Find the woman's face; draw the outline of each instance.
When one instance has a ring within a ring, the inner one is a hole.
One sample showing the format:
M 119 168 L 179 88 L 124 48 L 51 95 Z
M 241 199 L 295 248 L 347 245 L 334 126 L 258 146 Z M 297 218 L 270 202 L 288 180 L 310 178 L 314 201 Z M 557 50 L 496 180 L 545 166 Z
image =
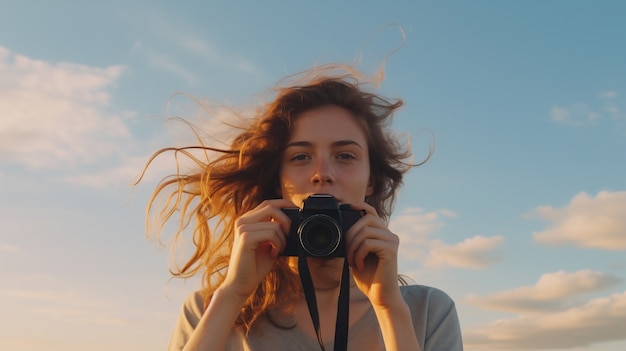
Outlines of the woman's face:
M 302 202 L 311 194 L 331 194 L 341 203 L 348 203 L 364 201 L 366 195 L 371 195 L 369 152 L 366 138 L 364 132 L 351 112 L 338 106 L 330 105 L 302 112 L 295 120 L 291 137 L 282 156 L 280 171 L 280 183 L 283 198 L 289 200 L 298 206 L 302 206 Z

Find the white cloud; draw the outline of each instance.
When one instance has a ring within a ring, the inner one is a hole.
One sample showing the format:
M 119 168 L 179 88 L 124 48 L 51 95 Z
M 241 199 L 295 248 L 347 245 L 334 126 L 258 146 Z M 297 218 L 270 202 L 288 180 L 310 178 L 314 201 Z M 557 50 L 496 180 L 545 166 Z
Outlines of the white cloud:
M 607 91 L 599 94 L 600 98 L 607 99 L 613 99 L 618 97 L 618 93 L 615 91 Z
M 613 121 L 626 120 L 626 115 L 622 111 L 623 101 L 620 97 L 617 91 L 606 91 L 598 94 L 598 101 L 591 103 L 578 102 L 568 106 L 552 105 L 550 112 L 550 119 L 555 122 L 564 124 L 580 126 L 593 125 L 606 121 Z
M 419 260 L 425 265 L 431 267 L 442 267 L 446 266 L 469 269 L 483 269 L 499 260 L 496 250 L 504 241 L 503 236 L 487 237 L 477 235 L 455 244 L 449 246 L 440 240 L 433 239 L 429 237 L 443 227 L 445 219 L 455 218 L 457 214 L 453 211 L 444 209 L 429 211 L 419 208 L 407 208 L 398 215 L 393 216 L 389 226 L 390 230 L 400 237 L 399 255 L 401 259 L 412 261 Z
M 573 298 L 586 293 L 601 291 L 615 286 L 622 282 L 622 279 L 611 275 L 589 270 L 584 270 L 572 273 L 561 271 L 542 275 L 535 285 L 522 287 L 485 296 L 468 296 L 467 302 L 483 308 L 508 312 L 527 313 L 538 313 L 548 311 L 557 311 L 572 306 L 575 302 Z
M 610 117 L 615 121 L 622 121 L 626 120 L 626 114 L 622 112 L 623 108 L 623 101 L 619 98 L 619 94 L 615 91 L 607 91 L 600 94 L 600 98 L 602 99 L 603 103 L 603 111 Z
M 585 248 L 592 248 L 608 250 L 626 250 L 626 191 L 611 192 L 603 191 L 593 197 L 584 192 L 580 193 L 573 198 L 568 205 L 563 208 L 556 208 L 549 206 L 538 207 L 530 213 L 530 217 L 538 217 L 550 222 L 549 227 L 541 231 L 533 233 L 534 239 L 539 243 L 551 245 L 571 244 Z
M 425 261 L 428 266 L 450 266 L 459 268 L 474 269 L 483 269 L 500 260 L 495 250 L 505 241 L 502 236 L 487 237 L 481 236 L 475 236 L 453 245 L 448 245 L 438 240 L 430 242 L 430 252 Z
M 105 169 L 89 173 L 77 174 L 64 177 L 63 181 L 71 184 L 75 184 L 85 186 L 92 188 L 98 188 L 102 189 L 109 188 L 112 186 L 118 187 L 123 186 L 127 187 L 132 185 L 138 178 L 141 173 L 142 168 L 148 159 L 148 157 L 127 157 L 121 160 L 121 163 L 112 168 Z
M 125 69 L 121 66 L 113 66 L 101 68 L 69 63 L 60 63 L 54 64 L 11 53 L 8 49 L 0 47 L 0 91 L 0 116 L 0 159 L 32 168 L 55 168 L 84 163 L 94 163 L 102 157 L 111 155 L 122 150 L 121 142 L 130 139 L 130 133 L 125 123 L 132 114 L 127 112 L 117 114 L 108 112 L 110 101 L 110 90 Z
M 424 250 L 428 245 L 428 236 L 434 233 L 444 225 L 443 218 L 453 218 L 457 215 L 449 210 L 436 210 L 428 212 L 420 208 L 407 208 L 398 215 L 393 216 L 389 226 L 390 230 L 400 237 L 400 255 L 407 258 L 416 258 L 424 255 Z
M 197 76 L 192 72 L 186 68 L 182 65 L 176 62 L 174 58 L 170 56 L 156 51 L 151 49 L 143 49 L 143 53 L 144 52 L 149 65 L 155 68 L 160 69 L 176 76 L 184 80 L 189 84 L 195 84 L 198 80 Z
M 187 51 L 196 55 L 206 60 L 233 70 L 237 70 L 256 75 L 262 75 L 261 70 L 251 61 L 242 57 L 226 52 L 214 43 L 209 42 L 205 39 L 192 35 L 189 31 L 181 35 L 177 41 L 178 44 Z
M 230 52 L 208 38 L 205 33 L 199 34 L 186 23 L 178 21 L 164 14 L 154 13 L 150 19 L 150 28 L 156 37 L 161 38 L 177 48 L 171 51 L 182 51 L 185 55 L 200 58 L 206 64 L 214 65 L 229 71 L 239 71 L 259 77 L 263 77 L 264 73 L 252 60 L 241 54 Z M 191 73 L 185 69 L 183 65 L 173 58 L 162 54 L 152 50 L 146 50 L 152 64 L 184 78 L 189 82 L 193 82 L 196 80 Z M 145 44 L 137 41 L 132 49 L 136 52 L 146 48 Z
M 566 107 L 554 105 L 551 109 L 550 115 L 552 120 L 556 122 L 577 125 L 582 125 L 591 124 L 598 120 L 601 116 L 598 112 L 590 108 L 587 104 L 582 103 L 579 103 Z
M 598 343 L 620 340 L 626 340 L 626 334 L 623 329 L 626 324 L 626 292 L 592 300 L 584 304 L 551 314 L 522 316 L 515 318 L 498 320 L 490 324 L 480 327 L 466 329 L 464 333 L 464 344 L 468 350 L 513 350 L 562 349 L 578 347 L 585 347 Z
M 176 118 L 166 119 L 161 127 L 168 133 L 166 139 L 162 135 L 154 140 L 142 140 L 142 147 L 151 146 L 149 152 L 153 152 L 165 147 L 186 147 L 192 145 L 201 145 L 222 149 L 229 148 L 234 137 L 242 131 L 236 127 L 246 127 L 254 110 L 248 110 L 234 111 L 228 108 L 193 98 L 185 94 L 177 94 L 181 99 L 172 99 L 170 108 L 174 110 L 173 115 L 184 116 L 184 120 Z M 150 157 L 148 152 L 137 156 L 124 155 L 118 159 L 114 167 L 91 171 L 85 171 L 62 178 L 65 182 L 95 188 L 105 188 L 127 186 L 137 181 Z M 222 154 L 209 150 L 191 149 L 184 152 L 167 152 L 154 159 L 150 164 L 141 182 L 141 188 L 147 183 L 156 185 L 156 182 L 163 178 L 174 174 L 177 166 L 183 174 L 190 170 L 197 171 L 198 164 L 187 155 L 191 155 L 199 160 L 207 162 L 216 158 Z
M 180 93 L 173 96 L 168 107 L 167 114 L 180 117 L 158 119 L 163 122 L 160 126 L 166 133 L 154 138 L 141 140 L 140 148 L 148 151 L 139 151 L 137 155 L 129 155 L 128 152 L 116 159 L 115 165 L 91 171 L 83 169 L 61 179 L 68 183 L 102 189 L 113 187 L 121 187 L 134 184 L 142 174 L 144 167 L 149 160 L 152 153 L 164 148 L 183 148 L 191 146 L 202 146 L 219 149 L 228 149 L 236 136 L 244 130 L 248 129 L 256 110 L 249 108 L 234 108 L 218 104 L 208 100 L 200 99 L 188 94 Z M 155 184 L 163 178 L 173 175 L 179 170 L 182 174 L 198 171 L 198 161 L 210 162 L 223 154 L 219 152 L 206 149 L 192 149 L 176 152 L 172 150 L 163 153 L 151 161 L 142 178 L 140 188 Z

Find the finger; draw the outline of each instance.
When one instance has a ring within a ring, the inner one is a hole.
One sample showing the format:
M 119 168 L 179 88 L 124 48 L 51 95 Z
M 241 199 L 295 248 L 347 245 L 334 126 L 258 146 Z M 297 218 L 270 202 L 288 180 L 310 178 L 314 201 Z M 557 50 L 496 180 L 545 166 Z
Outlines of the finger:
M 255 250 L 259 247 L 261 243 L 270 242 L 277 250 L 282 251 L 286 245 L 286 237 L 279 223 L 275 222 L 256 222 L 258 223 L 243 224 L 238 227 L 239 237 L 242 246 L 250 250 Z
M 386 224 L 382 219 L 375 215 L 366 214 L 357 221 L 346 233 L 346 239 L 349 241 L 355 236 L 359 233 L 368 229 L 369 228 L 375 228 L 387 232 L 389 231 Z
M 379 237 L 377 238 L 383 239 L 389 235 L 395 235 L 390 232 L 384 223 L 377 217 L 366 215 L 354 224 L 346 233 L 347 251 L 350 264 L 350 252 L 352 252 L 360 245 L 362 241 L 368 238 Z
M 269 254 L 269 256 L 273 258 L 277 258 L 280 253 L 280 250 L 277 245 L 273 244 L 274 243 L 267 241 L 269 242 L 262 242 L 257 249 L 257 252 L 264 252 L 268 254 Z
M 347 251 L 347 257 L 349 264 L 355 264 L 355 261 L 359 259 L 356 255 L 358 251 L 363 249 L 365 243 L 369 241 L 384 243 L 388 243 L 389 245 L 385 245 L 384 248 L 391 249 L 393 254 L 397 254 L 397 248 L 399 243 L 399 239 L 396 235 L 392 233 L 386 228 L 367 227 L 362 230 L 353 233 L 348 242 Z M 373 250 L 377 247 L 369 247 Z
M 363 270 L 365 267 L 366 259 L 372 255 L 378 258 L 379 264 L 381 260 L 386 260 L 394 256 L 394 244 L 391 242 L 374 238 L 368 238 L 362 242 L 360 246 L 354 251 L 353 255 L 354 266 L 359 270 Z
M 273 222 L 275 222 L 279 224 L 284 234 L 287 235 L 289 234 L 291 225 L 291 220 L 289 216 L 284 212 L 280 209 L 272 209 L 271 220 Z
M 245 224 L 259 222 L 270 221 L 279 222 L 285 234 L 289 232 L 291 219 L 282 211 L 282 208 L 294 207 L 293 203 L 287 200 L 281 199 L 274 199 L 272 200 L 265 200 L 258 206 L 237 219 L 237 224 Z

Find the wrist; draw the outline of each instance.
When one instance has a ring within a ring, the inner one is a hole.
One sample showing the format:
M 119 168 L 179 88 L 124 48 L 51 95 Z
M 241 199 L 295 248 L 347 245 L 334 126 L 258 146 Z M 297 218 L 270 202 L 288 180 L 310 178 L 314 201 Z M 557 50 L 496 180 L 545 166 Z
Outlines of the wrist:
M 215 290 L 213 294 L 212 300 L 217 299 L 218 301 L 225 300 L 230 304 L 235 305 L 239 305 L 241 308 L 244 305 L 249 296 L 249 295 L 242 294 L 235 289 L 235 288 L 228 285 L 222 285 Z
M 403 297 L 399 285 L 394 285 L 394 286 L 372 292 L 371 290 L 368 296 L 370 302 L 375 310 L 377 309 L 382 311 L 387 310 L 400 310 L 407 305 L 406 304 Z
M 372 304 L 373 309 L 377 315 L 396 316 L 410 316 L 410 311 L 409 307 L 401 296 L 398 298 L 383 304 Z
M 380 326 L 385 346 L 387 350 L 420 350 L 419 344 L 413 327 L 413 323 L 410 308 L 402 298 L 397 303 L 381 306 L 375 306 L 374 310 Z

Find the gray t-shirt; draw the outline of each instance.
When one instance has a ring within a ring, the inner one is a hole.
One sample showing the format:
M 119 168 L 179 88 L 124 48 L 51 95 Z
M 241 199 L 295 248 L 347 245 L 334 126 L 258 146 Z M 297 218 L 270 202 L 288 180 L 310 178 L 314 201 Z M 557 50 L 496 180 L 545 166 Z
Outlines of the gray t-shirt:
M 423 351 L 463 351 L 461 332 L 454 302 L 447 294 L 435 288 L 417 285 L 401 287 L 401 292 L 411 311 L 412 320 L 415 333 Z M 278 328 L 265 319 L 261 317 L 247 336 L 238 328 L 232 328 L 225 351 L 303 350 L 321 350 L 318 341 L 304 334 L 299 328 L 284 329 Z M 348 351 L 370 351 L 385 350 L 380 328 L 374 311 L 371 307 L 363 316 L 350 327 L 348 337 Z M 185 302 L 169 344 L 168 351 L 181 351 L 203 314 L 203 301 L 201 293 L 197 292 L 189 296 Z M 333 340 L 325 342 L 325 349 L 329 351 L 333 350 Z

